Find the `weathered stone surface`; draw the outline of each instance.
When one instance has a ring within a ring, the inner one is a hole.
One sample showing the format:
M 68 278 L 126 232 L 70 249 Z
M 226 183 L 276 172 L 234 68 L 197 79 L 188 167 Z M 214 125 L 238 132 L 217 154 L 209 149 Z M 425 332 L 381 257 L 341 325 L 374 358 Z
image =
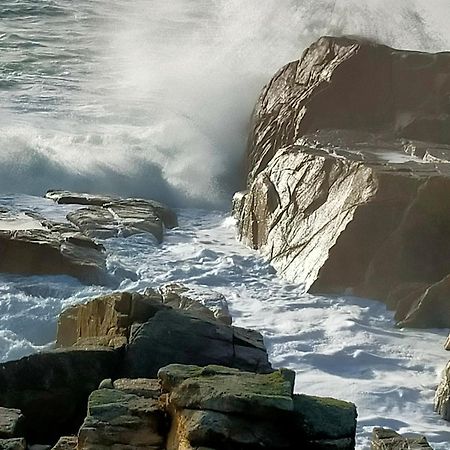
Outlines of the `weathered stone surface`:
M 202 318 L 209 319 L 215 319 L 231 326 L 232 319 L 228 309 L 227 301 L 223 295 L 210 289 L 189 286 L 189 287 L 180 284 L 174 283 L 162 287 L 160 290 L 163 303 L 170 306 L 175 309 L 180 309 L 188 311 L 192 315 Z
M 435 401 L 434 403 L 435 407 L 435 411 L 439 413 L 445 420 L 450 421 L 450 361 L 444 370 L 442 374 L 442 378 L 441 382 L 438 387 L 435 396 Z
M 354 404 L 330 398 L 315 397 L 304 395 L 294 395 L 294 408 L 296 413 L 298 430 L 302 430 L 302 432 L 311 442 L 328 441 L 331 449 L 333 441 L 336 448 L 344 444 L 346 449 L 355 445 L 354 439 L 356 428 L 357 411 Z
M 4 212 L 0 217 L 0 272 L 24 274 L 35 274 L 39 275 L 54 274 L 67 274 L 78 278 L 83 281 L 97 283 L 102 283 L 106 281 L 105 268 L 105 256 L 103 252 L 103 247 L 97 244 L 85 236 L 81 235 L 78 230 L 66 224 L 56 223 L 51 222 L 30 213 L 23 213 L 16 215 L 10 212 Z
M 105 238 L 117 236 L 127 236 L 139 233 L 151 233 L 160 243 L 163 238 L 163 227 L 172 228 L 178 226 L 177 217 L 174 211 L 162 204 L 151 200 L 137 199 L 124 199 L 113 197 L 74 193 L 63 191 L 49 191 L 45 196 L 61 204 L 78 204 L 87 206 L 68 214 L 67 219 L 77 226 L 86 236 Z
M 77 450 L 77 446 L 78 440 L 76 436 L 64 436 L 66 437 L 61 437 L 52 449 L 53 450 Z
M 411 438 L 407 438 L 390 429 L 380 428 L 375 428 L 373 431 L 372 445 L 371 450 L 420 450 L 427 449 L 432 450 L 432 448 L 425 437 Z
M 356 419 L 356 409 L 354 405 L 332 399 L 293 395 L 294 375 L 291 371 L 283 370 L 267 374 L 256 374 L 218 366 L 201 367 L 178 365 L 174 364 L 161 369 L 158 375 L 164 390 L 169 393 L 168 410 L 173 419 L 167 442 L 167 450 L 190 449 L 207 447 L 220 450 L 268 448 L 272 450 L 284 449 L 339 450 L 353 450 L 355 443 Z
M 165 449 L 166 420 L 165 416 L 159 405 L 158 401 L 129 394 L 119 390 L 111 389 L 105 389 L 92 392 L 89 398 L 88 415 L 79 431 L 78 440 L 78 450 L 98 450 L 114 448 L 118 450 L 133 449 Z
M 213 365 L 200 370 L 199 375 L 191 376 L 172 388 L 169 402 L 177 409 L 207 410 L 226 413 L 249 415 L 257 417 L 266 417 L 272 414 L 282 414 L 294 410 L 291 381 L 286 379 L 279 370 L 269 374 L 258 374 L 247 372 L 240 372 L 225 371 L 220 368 L 216 371 Z M 183 367 L 179 365 L 170 365 L 158 373 L 160 378 L 173 379 Z M 192 373 L 192 368 L 188 368 L 188 374 Z M 171 374 L 172 370 L 176 374 Z
M 59 351 L 36 354 L 20 360 L 0 364 L 0 405 L 4 407 L 20 409 L 25 417 L 24 424 L 26 437 L 33 438 L 34 442 L 49 442 L 62 435 L 76 432 L 85 414 L 87 399 L 90 393 L 95 390 L 102 379 L 115 377 L 119 360 L 118 355 L 110 350 L 92 350 L 77 350 Z
M 136 379 L 118 379 L 113 382 L 114 389 L 122 391 L 128 394 L 131 394 L 146 398 L 154 399 L 158 399 L 162 393 L 161 385 L 158 379 L 151 379 L 140 378 Z
M 144 323 L 158 312 L 168 308 L 161 304 L 159 295 L 154 296 L 126 293 L 115 293 L 97 298 L 87 303 L 70 307 L 61 313 L 59 318 L 56 345 L 58 347 L 62 347 L 94 345 L 101 345 L 113 347 L 120 347 L 128 342 L 131 325 L 135 323 Z
M 24 418 L 20 410 L 16 409 L 11 409 L 0 407 L 0 439 L 7 439 L 11 438 L 20 437 L 23 430 L 23 424 Z
M 27 448 L 26 442 L 24 438 L 15 438 L 13 439 L 0 439 L 0 450 L 26 450 Z
M 154 378 L 160 368 L 172 363 L 202 365 L 216 364 L 257 372 L 266 372 L 271 370 L 265 348 L 261 346 L 262 338 L 259 333 L 251 332 L 258 339 L 248 340 L 242 338 L 242 331 L 218 322 L 204 320 L 173 310 L 169 309 L 159 312 L 142 325 L 133 325 L 124 363 L 125 376 L 133 378 L 140 377 Z M 250 358 L 244 359 L 245 354 L 240 347 L 247 347 Z
M 450 121 L 450 108 L 447 101 L 450 93 L 450 54 L 435 55 L 397 51 L 383 46 L 347 38 L 322 38 L 304 53 L 302 60 L 285 66 L 265 88 L 255 109 L 248 153 L 248 190 L 235 196 L 234 209 L 241 240 L 264 254 L 281 275 L 291 280 L 304 282 L 311 292 L 330 293 L 350 293 L 384 301 L 397 310 L 397 319 L 401 326 L 428 327 L 450 327 L 449 291 L 450 229 L 450 205 L 447 200 L 450 193 L 450 136 L 446 130 Z

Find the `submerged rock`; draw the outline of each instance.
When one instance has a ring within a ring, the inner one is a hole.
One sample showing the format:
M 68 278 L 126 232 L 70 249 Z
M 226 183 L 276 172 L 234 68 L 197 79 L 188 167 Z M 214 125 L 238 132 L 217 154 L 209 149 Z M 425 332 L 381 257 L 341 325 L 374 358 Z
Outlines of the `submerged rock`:
M 415 438 L 405 437 L 392 430 L 383 428 L 376 428 L 373 430 L 372 445 L 371 450 L 423 450 L 433 450 L 424 436 Z
M 348 293 L 384 301 L 397 311 L 397 320 L 402 326 L 425 327 L 450 327 L 449 291 L 450 224 L 450 136 L 448 132 L 450 121 L 450 54 L 429 54 L 394 50 L 388 47 L 354 39 L 325 37 L 311 46 L 300 60 L 289 64 L 279 71 L 263 91 L 254 112 L 248 152 L 248 190 L 235 196 L 234 211 L 241 240 L 264 254 L 281 275 L 291 280 L 305 282 L 310 292 L 329 293 Z

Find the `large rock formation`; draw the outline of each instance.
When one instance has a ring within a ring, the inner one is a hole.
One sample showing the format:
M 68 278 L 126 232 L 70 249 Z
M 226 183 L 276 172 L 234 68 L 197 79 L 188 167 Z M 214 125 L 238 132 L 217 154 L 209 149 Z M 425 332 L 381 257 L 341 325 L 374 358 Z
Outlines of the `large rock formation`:
M 188 291 L 180 285 L 163 288 L 161 294 L 148 288 L 145 295 L 134 293 L 116 293 L 95 299 L 87 303 L 71 307 L 62 312 L 59 319 L 56 346 L 61 347 L 76 347 L 103 346 L 117 348 L 127 345 L 124 355 L 123 372 L 127 377 L 154 377 L 160 368 L 171 363 L 196 364 L 200 365 L 217 364 L 258 372 L 266 372 L 271 370 L 262 336 L 258 332 L 230 326 L 224 315 L 215 315 L 216 310 L 211 310 L 187 296 Z M 183 293 L 183 298 L 178 296 Z
M 159 376 L 164 391 L 168 393 L 168 409 L 172 422 L 167 442 L 167 450 L 191 450 L 199 448 L 207 448 L 219 450 L 269 448 L 273 450 L 289 449 L 344 450 L 353 449 L 355 444 L 356 416 L 356 409 L 354 405 L 332 399 L 293 395 L 294 375 L 289 371 L 279 371 L 269 374 L 254 374 L 217 366 L 202 367 L 172 365 L 160 370 Z
M 235 195 L 234 214 L 238 221 L 239 237 L 247 244 L 261 251 L 284 278 L 305 283 L 309 291 L 324 293 L 350 293 L 384 301 L 397 310 L 397 320 L 403 326 L 426 327 L 449 327 L 450 255 L 450 148 L 450 54 L 430 54 L 394 50 L 388 47 L 353 39 L 324 37 L 311 46 L 300 60 L 289 64 L 279 71 L 263 91 L 254 112 L 248 152 L 248 191 Z

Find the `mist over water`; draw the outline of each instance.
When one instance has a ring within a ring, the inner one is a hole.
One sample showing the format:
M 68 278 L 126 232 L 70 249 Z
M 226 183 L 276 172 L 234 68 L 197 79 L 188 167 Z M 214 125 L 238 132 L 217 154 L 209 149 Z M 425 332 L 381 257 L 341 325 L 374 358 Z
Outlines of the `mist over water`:
M 306 46 L 322 35 L 358 34 L 397 47 L 438 52 L 450 48 L 450 8 L 447 0 L 340 0 L 169 0 L 78 0 L 3 0 L 0 12 L 0 192 L 40 194 L 53 187 L 151 197 L 180 206 L 227 207 L 231 194 L 240 187 L 242 165 L 250 115 L 261 88 L 283 64 L 300 56 Z

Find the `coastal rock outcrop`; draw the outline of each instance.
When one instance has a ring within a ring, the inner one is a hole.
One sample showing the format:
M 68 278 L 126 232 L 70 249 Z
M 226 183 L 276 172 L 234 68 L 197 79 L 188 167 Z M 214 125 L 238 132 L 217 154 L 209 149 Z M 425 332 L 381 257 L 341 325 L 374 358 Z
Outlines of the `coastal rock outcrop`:
M 209 304 L 205 300 L 201 303 L 187 296 L 188 289 L 180 285 L 162 288 L 162 293 L 147 289 L 145 294 L 129 293 L 115 293 L 98 298 L 84 304 L 72 306 L 60 314 L 56 343 L 57 347 L 75 347 L 104 346 L 114 348 L 127 347 L 124 353 L 123 374 L 127 377 L 135 378 L 144 377 L 154 377 L 160 368 L 172 363 L 207 365 L 218 364 L 258 372 L 271 371 L 262 336 L 258 332 L 229 325 L 230 318 L 222 313 L 218 314 L 217 309 L 209 309 L 202 303 Z M 213 296 L 212 308 L 216 305 L 216 297 Z M 221 301 L 226 303 L 222 296 Z
M 53 200 L 59 204 L 78 204 L 87 206 L 68 214 L 67 219 L 80 229 L 84 234 L 90 237 L 106 238 L 118 236 L 128 236 L 141 233 L 151 233 L 158 242 L 162 242 L 164 227 L 171 228 L 178 226 L 177 216 L 171 209 L 156 201 L 132 198 L 128 199 L 79 193 L 73 193 L 65 191 L 48 191 L 46 197 Z
M 281 275 L 291 280 L 304 282 L 312 293 L 347 293 L 381 300 L 397 311 L 396 318 L 401 326 L 422 327 L 450 327 L 449 293 L 450 253 L 450 152 L 450 54 L 430 54 L 395 50 L 388 47 L 357 39 L 324 37 L 311 46 L 299 61 L 292 62 L 280 70 L 264 89 L 255 109 L 249 142 L 247 191 L 235 195 L 233 207 L 240 239 L 266 256 Z

